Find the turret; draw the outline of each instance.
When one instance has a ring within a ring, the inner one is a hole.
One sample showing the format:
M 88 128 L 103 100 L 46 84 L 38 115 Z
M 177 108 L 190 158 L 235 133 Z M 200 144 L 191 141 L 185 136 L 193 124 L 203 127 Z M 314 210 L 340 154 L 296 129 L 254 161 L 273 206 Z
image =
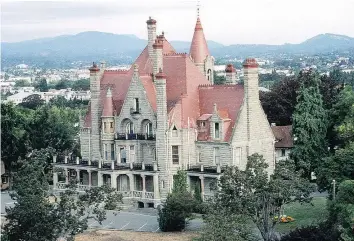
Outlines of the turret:
M 236 70 L 232 64 L 228 64 L 225 70 L 226 76 L 226 84 L 235 84 L 237 83 Z
M 213 78 L 214 64 L 214 58 L 210 55 L 207 44 L 204 34 L 202 25 L 199 17 L 198 16 L 195 28 L 191 45 L 190 50 L 190 56 L 195 65 L 197 66 L 206 78 L 212 85 L 214 82 Z
M 100 133 L 99 129 L 100 117 L 100 79 L 101 75 L 100 74 L 100 70 L 96 64 L 97 63 L 93 63 L 93 65 L 89 68 L 90 74 L 90 80 L 91 102 L 91 147 L 90 160 L 99 160 L 101 159 L 100 148 Z
M 155 20 L 150 17 L 149 18 L 146 23 L 147 23 L 148 35 L 148 49 L 149 57 L 152 58 L 153 58 L 153 45 L 155 41 L 156 37 L 156 20 Z

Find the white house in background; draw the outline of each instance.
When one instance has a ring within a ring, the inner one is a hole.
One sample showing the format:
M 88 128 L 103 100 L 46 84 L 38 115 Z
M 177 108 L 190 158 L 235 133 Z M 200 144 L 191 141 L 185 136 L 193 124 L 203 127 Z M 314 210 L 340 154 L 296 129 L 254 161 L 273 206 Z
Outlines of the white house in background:
M 12 95 L 8 97 L 7 98 L 6 103 L 11 102 L 17 105 L 23 102 L 23 98 L 24 99 L 29 96 L 33 94 L 38 94 L 40 93 L 26 92 L 19 92 L 19 93 Z
M 273 122 L 271 126 L 271 127 L 276 140 L 275 147 L 276 156 L 276 160 L 277 162 L 289 158 L 289 155 L 293 146 L 292 127 L 291 125 L 285 126 L 276 126 Z

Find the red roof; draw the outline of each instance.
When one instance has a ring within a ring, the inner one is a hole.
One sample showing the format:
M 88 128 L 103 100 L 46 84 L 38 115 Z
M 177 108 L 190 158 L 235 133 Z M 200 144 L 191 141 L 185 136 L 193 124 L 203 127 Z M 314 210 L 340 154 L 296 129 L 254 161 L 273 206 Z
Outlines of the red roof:
M 205 37 L 203 31 L 203 29 L 201 23 L 200 18 L 198 17 L 195 28 L 190 50 L 190 55 L 195 63 L 203 63 L 205 59 L 208 55 L 210 55 Z
M 290 125 L 286 126 L 271 126 L 271 128 L 276 139 L 275 148 L 292 148 L 293 146 L 292 130 L 292 126 Z
M 226 119 L 230 118 L 231 122 L 225 126 L 224 125 L 225 130 L 224 141 L 229 141 L 232 133 L 232 129 L 238 116 L 239 111 L 243 102 L 244 94 L 244 90 L 243 85 L 236 84 L 238 85 L 207 85 L 199 87 L 199 99 L 200 113 L 201 115 L 214 113 L 214 104 L 217 104 L 218 113 L 221 118 Z
M 225 70 L 226 73 L 229 73 L 236 72 L 236 70 L 232 64 L 228 64 Z
M 258 67 L 258 63 L 257 62 L 254 58 L 248 58 L 244 61 L 243 66 L 245 68 L 256 68 Z

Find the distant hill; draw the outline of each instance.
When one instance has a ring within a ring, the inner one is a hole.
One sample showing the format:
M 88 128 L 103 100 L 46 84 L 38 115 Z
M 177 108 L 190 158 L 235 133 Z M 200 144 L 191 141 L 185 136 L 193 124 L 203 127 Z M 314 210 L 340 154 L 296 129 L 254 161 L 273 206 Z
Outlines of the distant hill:
M 66 63 L 69 61 L 78 61 L 91 62 L 89 61 L 104 59 L 112 63 L 127 63 L 133 61 L 147 44 L 147 40 L 141 39 L 133 35 L 123 35 L 92 31 L 79 33 L 75 35 L 66 35 L 50 38 L 45 38 L 12 43 L 1 42 L 2 56 L 2 64 L 5 65 L 24 62 L 28 63 L 51 64 L 58 62 Z M 301 53 L 306 54 L 311 54 L 324 53 L 338 51 L 344 51 L 350 49 L 354 49 L 354 38 L 342 35 L 326 33 L 318 35 L 299 44 L 268 45 L 262 44 L 240 44 L 226 46 L 213 41 L 208 41 L 209 48 L 212 54 L 216 57 L 230 56 L 235 57 L 260 56 L 264 55 L 293 54 Z M 170 41 L 171 43 L 178 52 L 189 52 L 190 42 L 184 41 Z

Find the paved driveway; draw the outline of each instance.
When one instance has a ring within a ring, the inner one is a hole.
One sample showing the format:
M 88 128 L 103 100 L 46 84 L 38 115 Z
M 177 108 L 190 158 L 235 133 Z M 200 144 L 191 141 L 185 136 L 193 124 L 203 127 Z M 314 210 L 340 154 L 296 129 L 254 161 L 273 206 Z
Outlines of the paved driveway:
M 107 211 L 107 218 L 101 225 L 96 221 L 88 221 L 89 228 L 107 229 L 122 230 L 143 231 L 148 232 L 156 232 L 160 231 L 158 225 L 156 211 L 157 210 L 145 208 L 147 209 L 136 210 L 132 210 L 116 212 L 112 211 Z M 1 214 L 4 215 L 5 213 L 5 206 L 10 206 L 14 205 L 14 201 L 9 197 L 8 193 L 1 192 Z M 202 219 L 197 219 L 195 220 L 191 220 L 187 230 L 199 230 L 202 224 Z

